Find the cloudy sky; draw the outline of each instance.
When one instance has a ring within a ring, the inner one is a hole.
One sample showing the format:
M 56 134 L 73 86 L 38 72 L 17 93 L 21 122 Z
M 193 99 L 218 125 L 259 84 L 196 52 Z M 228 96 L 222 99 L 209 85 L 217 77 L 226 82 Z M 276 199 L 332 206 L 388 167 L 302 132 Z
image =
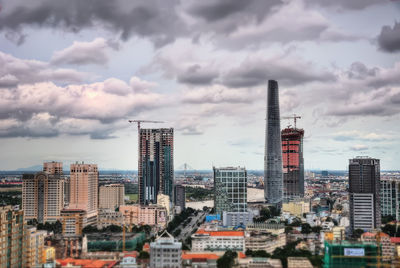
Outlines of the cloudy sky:
M 392 0 L 250 0 L 120 1 L 40 0 L 36 1 L 14 0 L 0 0 L 0 169 L 7 170 L 35 165 L 51 160 L 63 161 L 65 165 L 77 160 L 99 164 L 100 169 L 137 169 L 137 129 L 128 123 L 128 119 L 162 120 L 164 124 L 144 124 L 143 127 L 175 127 L 175 169 L 186 163 L 196 169 L 209 169 L 213 166 L 238 165 L 253 169 L 263 169 L 266 91 L 268 78 L 278 80 L 280 88 L 281 115 L 301 114 L 298 126 L 305 129 L 305 167 L 316 169 L 346 169 L 349 158 L 359 155 L 381 158 L 381 169 L 400 169 L 400 2 Z M 282 128 L 292 122 L 282 119 Z

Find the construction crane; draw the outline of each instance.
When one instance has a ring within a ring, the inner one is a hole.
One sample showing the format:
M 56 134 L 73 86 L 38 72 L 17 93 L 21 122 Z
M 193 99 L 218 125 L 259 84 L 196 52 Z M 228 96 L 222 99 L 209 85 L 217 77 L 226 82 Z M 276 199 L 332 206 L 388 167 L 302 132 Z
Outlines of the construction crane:
M 280 118 L 283 119 L 293 119 L 294 121 L 294 127 L 296 130 L 297 126 L 297 119 L 301 119 L 301 116 L 294 114 L 291 116 L 284 116 Z
M 138 128 L 138 132 L 140 135 L 140 127 L 141 123 L 164 123 L 163 121 L 159 121 L 143 120 L 128 120 L 129 123 L 137 123 Z

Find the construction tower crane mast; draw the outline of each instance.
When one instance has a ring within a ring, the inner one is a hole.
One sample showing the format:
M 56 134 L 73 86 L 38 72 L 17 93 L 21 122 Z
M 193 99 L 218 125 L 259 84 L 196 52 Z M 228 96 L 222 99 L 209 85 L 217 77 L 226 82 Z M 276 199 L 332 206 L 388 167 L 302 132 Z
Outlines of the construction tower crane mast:
M 298 128 L 297 127 L 297 119 L 301 119 L 301 116 L 294 114 L 291 116 L 284 116 L 280 118 L 283 119 L 293 119 L 294 121 L 294 129 Z

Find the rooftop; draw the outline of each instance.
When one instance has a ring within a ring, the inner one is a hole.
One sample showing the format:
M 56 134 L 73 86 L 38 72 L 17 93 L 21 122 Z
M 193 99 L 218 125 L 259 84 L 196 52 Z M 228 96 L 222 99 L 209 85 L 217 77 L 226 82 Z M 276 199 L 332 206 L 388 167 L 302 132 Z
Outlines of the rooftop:
M 194 234 L 198 234 L 203 235 L 201 234 L 212 236 L 240 236 L 244 237 L 244 231 L 206 231 L 202 229 L 200 229 Z

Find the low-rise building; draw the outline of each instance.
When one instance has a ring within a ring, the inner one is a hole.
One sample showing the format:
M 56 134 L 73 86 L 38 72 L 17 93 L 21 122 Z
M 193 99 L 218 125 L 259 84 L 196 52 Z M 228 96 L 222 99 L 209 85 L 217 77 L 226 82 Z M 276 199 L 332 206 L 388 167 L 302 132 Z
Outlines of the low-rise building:
M 278 259 L 265 258 L 257 257 L 249 257 L 245 258 L 240 258 L 238 262 L 240 268 L 282 268 L 282 264 L 280 260 Z
M 101 229 L 111 225 L 116 225 L 123 224 L 124 222 L 124 216 L 121 211 L 116 211 L 109 209 L 100 209 L 99 212 L 98 217 L 98 221 L 97 225 L 98 229 Z
M 246 228 L 247 231 L 253 231 L 266 232 L 277 235 L 282 234 L 285 232 L 285 225 L 281 223 L 277 223 L 277 222 L 273 220 L 269 220 L 265 223 L 255 223 L 247 225 Z
M 393 244 L 391 243 L 390 236 L 382 232 L 376 233 L 368 232 L 361 234 L 361 241 L 366 242 L 370 242 L 377 243 L 377 241 L 378 235 L 380 241 L 382 253 L 382 260 L 385 261 L 389 261 L 394 257 L 395 253 L 395 249 Z
M 290 268 L 313 268 L 313 266 L 309 260 L 305 257 L 288 257 L 288 263 L 287 267 Z
M 119 210 L 124 216 L 126 224 L 145 225 L 165 227 L 167 223 L 167 212 L 166 208 L 158 205 L 146 205 L 146 206 L 137 204 L 139 205 L 130 205 L 120 206 Z
M 274 235 L 269 233 L 258 232 L 252 231 L 247 231 L 245 235 L 245 246 L 246 250 L 249 249 L 253 251 L 263 250 L 269 253 L 272 253 L 276 248 L 285 246 L 286 244 L 286 235 L 283 233 L 278 235 Z
M 250 212 L 231 212 L 223 211 L 223 217 L 222 215 L 223 221 L 223 225 L 226 226 L 237 226 L 242 225 L 246 226 L 249 224 L 253 223 L 253 214 Z
M 217 268 L 217 261 L 221 256 L 218 255 L 214 253 L 194 253 L 188 252 L 183 254 L 182 255 L 182 265 L 183 267 L 204 268 Z
M 150 242 L 150 267 L 155 268 L 162 268 L 166 267 L 173 268 L 181 268 L 182 242 L 176 242 L 173 236 L 166 231 L 164 231 L 160 236 L 156 238 L 155 242 Z
M 303 213 L 307 213 L 310 212 L 310 201 L 308 200 L 299 200 L 297 201 L 292 201 L 287 203 L 283 203 L 282 207 L 282 211 L 287 212 L 288 212 L 293 215 L 300 217 L 304 216 L 303 215 Z
M 202 229 L 199 230 L 191 236 L 192 240 L 192 252 L 207 251 L 224 251 L 228 250 L 239 251 L 245 251 L 244 232 L 242 231 L 206 231 Z

